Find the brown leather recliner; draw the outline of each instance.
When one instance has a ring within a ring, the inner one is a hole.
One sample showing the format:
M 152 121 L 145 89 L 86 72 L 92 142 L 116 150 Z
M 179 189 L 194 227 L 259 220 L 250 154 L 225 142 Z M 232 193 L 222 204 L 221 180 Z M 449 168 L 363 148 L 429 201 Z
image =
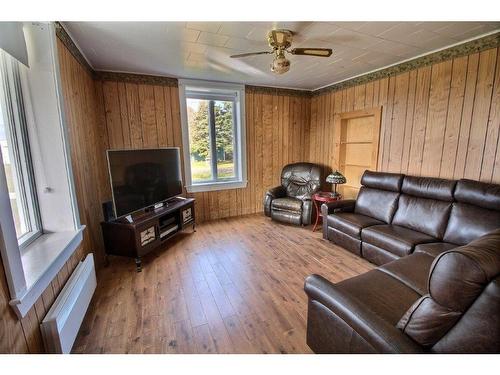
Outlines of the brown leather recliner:
M 320 189 L 321 181 L 321 167 L 315 164 L 302 162 L 298 163 L 289 164 L 284 167 L 281 174 L 281 185 L 267 191 L 264 200 L 264 214 L 275 220 L 298 225 L 307 225 L 311 223 L 313 211 L 312 195 Z
M 334 284 L 317 275 L 308 276 L 305 283 L 305 290 L 309 297 L 307 332 L 307 344 L 317 353 L 500 353 L 500 228 L 463 246 L 443 252 L 435 258 L 427 253 L 419 252 L 392 262 L 362 275 Z

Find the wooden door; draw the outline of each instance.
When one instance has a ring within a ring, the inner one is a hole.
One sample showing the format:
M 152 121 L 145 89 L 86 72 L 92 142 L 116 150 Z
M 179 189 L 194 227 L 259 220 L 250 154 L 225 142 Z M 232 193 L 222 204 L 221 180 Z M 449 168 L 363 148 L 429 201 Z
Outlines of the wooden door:
M 363 110 L 339 114 L 336 116 L 335 129 L 339 129 L 337 143 L 339 171 L 346 177 L 346 184 L 338 186 L 339 192 L 343 195 L 344 199 L 351 199 L 356 198 L 360 187 L 361 176 L 366 169 L 372 170 L 376 170 L 377 166 L 381 117 L 381 108 L 373 108 L 375 109 Z

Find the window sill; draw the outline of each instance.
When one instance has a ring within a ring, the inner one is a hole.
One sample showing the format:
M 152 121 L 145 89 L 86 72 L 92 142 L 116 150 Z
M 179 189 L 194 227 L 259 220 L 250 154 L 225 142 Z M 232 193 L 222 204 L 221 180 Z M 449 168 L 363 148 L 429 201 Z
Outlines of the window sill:
M 31 244 L 21 251 L 21 259 L 26 281 L 26 292 L 19 298 L 11 300 L 10 304 L 14 309 L 19 317 L 23 317 L 30 309 L 56 276 L 61 269 L 83 240 L 83 230 L 86 226 L 82 226 L 79 230 L 71 231 L 57 232 L 44 234 L 38 238 Z
M 247 181 L 229 181 L 225 182 L 217 182 L 203 183 L 186 186 L 186 189 L 188 193 L 204 192 L 211 191 L 234 189 L 246 188 L 247 184 Z

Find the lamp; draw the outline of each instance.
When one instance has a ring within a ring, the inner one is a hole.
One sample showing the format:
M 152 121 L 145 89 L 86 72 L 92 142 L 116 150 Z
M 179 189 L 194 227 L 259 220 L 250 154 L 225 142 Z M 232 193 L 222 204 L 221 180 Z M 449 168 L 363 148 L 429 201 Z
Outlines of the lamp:
M 344 184 L 346 183 L 346 179 L 341 173 L 336 170 L 335 171 L 328 175 L 326 179 L 326 183 L 330 183 L 335 185 L 333 196 L 336 197 L 340 195 L 337 192 L 337 184 Z
M 282 74 L 287 72 L 290 68 L 290 62 L 285 56 L 283 50 L 279 50 L 276 54 L 276 56 L 271 65 L 271 71 L 278 74 Z

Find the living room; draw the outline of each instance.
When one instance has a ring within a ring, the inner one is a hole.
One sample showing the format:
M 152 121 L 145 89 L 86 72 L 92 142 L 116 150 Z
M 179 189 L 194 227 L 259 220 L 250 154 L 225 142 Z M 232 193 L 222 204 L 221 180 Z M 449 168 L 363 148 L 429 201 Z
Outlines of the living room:
M 267 367 L 265 354 L 331 354 L 324 360 L 311 355 L 295 370 L 339 364 L 347 371 L 356 357 L 362 366 L 389 361 L 439 358 L 444 369 L 467 370 L 467 363 L 479 364 L 478 356 L 434 356 L 438 354 L 493 354 L 480 366 L 499 364 L 500 333 L 500 23 L 491 8 L 459 9 L 450 16 L 443 4 L 430 18 L 423 9 L 409 18 L 398 6 L 390 16 L 375 13 L 373 3 L 357 14 L 354 5 L 342 5 L 349 17 L 325 16 L 316 9 L 279 11 L 279 4 L 257 3 L 271 12 L 265 17 L 256 9 L 243 16 L 237 8 L 222 16 L 202 3 L 183 4 L 166 18 L 129 8 L 117 16 L 106 4 L 99 18 L 78 8 L 14 9 L 0 21 L 1 143 L 0 197 L 1 201 L 0 354 L 158 354 L 167 367 L 172 360 L 189 366 L 190 357 L 165 354 L 221 354 L 218 364 L 223 365 L 227 354 L 255 354 L 240 360 Z M 346 356 L 342 354 L 389 354 L 421 354 L 417 356 Z M 294 372 L 294 356 L 278 356 Z M 26 366 L 35 364 L 39 356 L 27 356 Z M 134 366 L 155 357 L 135 357 Z M 334 15 L 338 5 L 323 5 Z M 3 358 L 15 365 L 15 355 Z

